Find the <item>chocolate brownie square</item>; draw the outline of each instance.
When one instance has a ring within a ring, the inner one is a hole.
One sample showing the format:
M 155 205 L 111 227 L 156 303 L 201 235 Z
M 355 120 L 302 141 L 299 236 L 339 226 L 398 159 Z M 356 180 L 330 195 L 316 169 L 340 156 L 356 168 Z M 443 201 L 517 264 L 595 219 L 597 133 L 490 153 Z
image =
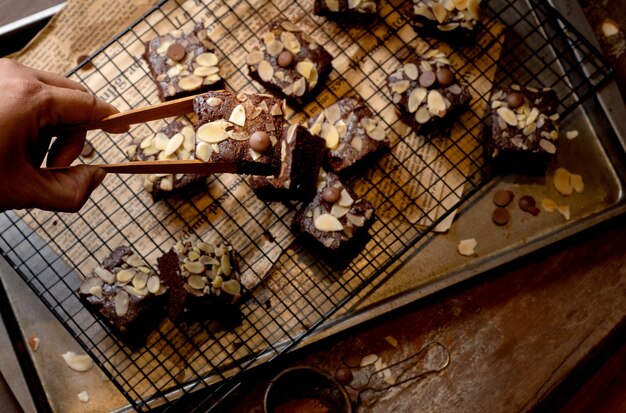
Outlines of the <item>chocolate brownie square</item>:
M 276 175 L 279 171 L 281 160 L 281 142 L 283 137 L 285 102 L 268 95 L 241 93 L 236 95 L 227 91 L 215 91 L 196 97 L 193 106 L 198 119 L 196 123 L 196 139 L 195 158 L 207 162 L 216 162 L 233 161 L 239 163 L 239 172 L 257 175 Z
M 492 132 L 487 144 L 487 153 L 497 166 L 521 172 L 536 173 L 543 173 L 550 158 L 556 153 L 559 135 L 559 116 L 558 111 L 559 101 L 555 91 L 548 88 L 538 89 L 514 85 L 496 90 L 491 95 L 491 112 Z
M 157 259 L 159 271 L 164 283 L 170 291 L 168 298 L 167 309 L 168 317 L 174 321 L 182 321 L 190 319 L 199 319 L 204 320 L 229 318 L 236 308 L 235 304 L 243 293 L 234 250 L 229 244 L 223 243 L 218 245 L 204 241 L 186 242 L 178 241 L 172 250 Z
M 352 259 L 368 239 L 368 229 L 372 222 L 374 209 L 370 202 L 358 197 L 350 188 L 342 183 L 337 175 L 331 172 L 320 172 L 316 196 L 294 215 L 292 226 L 295 233 L 316 252 L 321 252 L 320 257 L 332 265 L 339 266 L 346 264 L 348 260 Z
M 94 269 L 91 276 L 85 279 L 80 286 L 78 291 L 80 299 L 90 311 L 100 318 L 115 331 L 119 333 L 126 338 L 137 338 L 143 336 L 149 329 L 157 324 L 164 314 L 164 308 L 167 289 L 161 282 L 160 277 L 145 263 L 143 259 L 128 246 L 122 246 L 115 249 L 108 257 L 103 260 L 102 264 Z
M 436 49 L 431 49 L 423 55 L 411 58 L 388 77 L 388 85 L 393 101 L 399 108 L 404 121 L 411 126 L 418 134 L 429 131 L 435 128 L 448 126 L 452 118 L 469 105 L 471 97 L 466 87 L 455 74 L 446 55 Z
M 184 160 L 193 159 L 195 144 L 195 129 L 186 121 L 181 120 L 173 122 L 163 127 L 155 134 L 134 140 L 125 150 L 131 161 L 176 160 Z M 201 175 L 189 174 L 174 174 L 160 175 L 153 174 L 144 176 L 144 188 L 152 197 L 156 201 L 176 191 L 193 184 L 201 182 L 205 177 Z
M 143 56 L 147 63 L 151 74 L 156 84 L 160 100 L 165 101 L 201 93 L 213 89 L 222 89 L 223 81 L 219 73 L 219 59 L 215 53 L 215 47 L 202 23 L 197 23 L 191 32 L 186 33 L 179 29 L 161 36 L 157 36 L 147 42 Z
M 345 97 L 322 111 L 316 116 L 310 120 L 310 133 L 321 135 L 325 139 L 328 152 L 325 168 L 340 174 L 352 171 L 367 159 L 370 159 L 385 149 L 389 147 L 389 141 L 386 135 L 384 125 L 372 112 L 362 99 L 354 97 Z
M 481 0 L 413 0 L 414 24 L 419 31 L 453 42 L 467 42 L 472 39 L 480 17 L 480 6 Z
M 314 5 L 314 15 L 340 19 L 346 22 L 369 22 L 374 20 L 377 15 L 377 6 L 378 0 L 315 0 Z
M 290 21 L 282 18 L 278 18 L 269 23 L 269 30 L 264 32 L 260 35 L 261 41 L 258 47 L 245 57 L 250 77 L 258 82 L 273 94 L 299 106 L 307 102 L 316 92 L 332 69 L 332 56 L 311 37 Z
M 285 134 L 282 144 L 281 155 L 282 159 L 280 172 L 276 177 L 250 176 L 250 184 L 255 193 L 260 199 L 269 200 L 297 200 L 308 201 L 315 195 L 317 179 L 325 154 L 325 140 L 318 136 L 312 134 L 304 127 L 300 125 L 291 125 L 285 129 Z

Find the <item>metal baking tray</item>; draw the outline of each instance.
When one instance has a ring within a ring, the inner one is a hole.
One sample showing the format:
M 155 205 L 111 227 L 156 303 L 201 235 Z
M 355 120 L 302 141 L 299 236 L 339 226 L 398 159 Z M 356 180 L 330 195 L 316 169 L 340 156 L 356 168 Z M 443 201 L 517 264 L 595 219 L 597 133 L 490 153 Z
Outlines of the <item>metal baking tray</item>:
M 351 273 L 353 283 L 339 283 L 343 290 L 334 297 L 318 296 L 329 299 L 330 306 L 321 314 L 294 315 L 293 320 L 304 325 L 298 334 L 274 341 L 270 352 L 255 355 L 239 368 L 244 370 L 287 351 L 353 326 L 518 257 L 622 212 L 624 207 L 621 191 L 624 155 L 622 133 L 615 127 L 602 105 L 623 110 L 613 86 L 605 86 L 597 98 L 595 91 L 609 74 L 606 64 L 566 21 L 551 13 L 541 1 L 515 2 L 489 1 L 488 6 L 497 13 L 514 13 L 515 22 L 528 21 L 530 34 L 539 36 L 540 45 L 530 45 L 531 57 L 555 60 L 548 66 L 543 59 L 538 63 L 549 82 L 565 82 L 564 90 L 578 93 L 564 105 L 562 130 L 577 129 L 581 136 L 564 146 L 552 168 L 562 166 L 585 176 L 586 191 L 561 201 L 572 205 L 572 218 L 566 222 L 560 215 L 543 213 L 536 217 L 525 216 L 519 211 L 513 211 L 511 225 L 497 229 L 490 221 L 491 207 L 490 192 L 504 186 L 519 194 L 530 194 L 539 200 L 546 196 L 559 199 L 546 180 L 507 176 L 492 178 L 485 173 L 471 179 L 462 200 L 448 208 L 447 215 L 456 212 L 457 218 L 447 234 L 435 234 L 432 230 L 437 222 L 416 232 L 405 248 L 397 249 L 375 272 Z M 128 398 L 134 408 L 142 409 L 165 402 L 214 382 L 206 379 L 177 382 L 181 372 L 177 367 L 174 373 L 162 374 L 170 380 L 154 394 L 138 394 L 135 386 L 163 366 L 150 367 L 137 364 L 138 356 L 127 350 L 82 308 L 76 306 L 73 293 L 78 278 L 74 274 L 79 265 L 61 258 L 15 217 L 2 221 L 1 246 L 5 255 L 28 284 Z M 140 35 L 132 28 L 94 55 L 91 60 L 97 64 L 99 58 L 112 59 L 111 50 L 122 54 L 130 36 Z M 466 238 L 476 238 L 479 242 L 476 258 L 462 257 L 456 253 L 457 241 Z M 221 372 L 217 375 L 225 385 L 219 386 L 220 392 L 211 393 L 202 405 L 207 408 L 215 405 L 215 396 L 237 380 L 229 373 Z M 188 331 L 169 328 L 160 336 L 166 340 L 189 340 Z M 570 5 L 571 19 L 583 17 L 580 10 Z M 587 161 L 582 169 L 574 161 L 584 155 Z M 53 273 L 43 277 L 46 265 L 53 269 Z M 241 2 L 226 2 L 231 11 Z M 525 72 L 519 81 L 527 83 L 529 74 Z M 168 14 L 158 9 L 155 13 L 166 19 Z M 286 246 L 283 255 L 289 257 L 292 251 Z M 549 45 L 539 54 L 535 51 L 545 44 Z M 554 67 L 555 73 L 544 72 L 547 67 Z M 264 284 L 272 291 L 271 279 Z M 113 79 L 104 85 L 109 86 L 119 79 Z M 379 244 L 385 238 L 376 238 Z

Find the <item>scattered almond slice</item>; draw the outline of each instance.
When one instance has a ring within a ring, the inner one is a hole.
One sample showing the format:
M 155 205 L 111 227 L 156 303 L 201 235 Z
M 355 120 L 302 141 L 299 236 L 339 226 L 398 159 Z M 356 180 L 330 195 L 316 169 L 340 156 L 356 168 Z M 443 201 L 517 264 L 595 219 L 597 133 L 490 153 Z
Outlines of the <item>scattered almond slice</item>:
M 612 19 L 608 18 L 602 22 L 601 29 L 605 37 L 611 37 L 616 35 L 619 34 L 620 30 L 619 24 Z
M 471 256 L 475 254 L 475 248 L 477 245 L 477 241 L 473 238 L 469 239 L 467 239 L 459 241 L 457 248 L 458 253 L 464 256 Z
M 83 372 L 89 370 L 93 365 L 93 361 L 89 356 L 84 354 L 82 355 L 77 354 L 71 351 L 68 351 L 62 355 L 63 358 L 68 366 L 74 370 L 79 372 Z
M 33 335 L 34 336 L 32 336 L 28 338 L 28 343 L 32 351 L 35 352 L 38 350 L 40 341 L 38 337 Z
M 364 367 L 375 363 L 378 359 L 379 357 L 375 354 L 370 354 L 363 357 L 360 363 L 360 367 Z
M 544 198 L 542 201 L 542 207 L 545 211 L 549 212 L 553 212 L 557 209 L 558 205 L 557 206 L 556 202 L 549 198 Z
M 571 216 L 571 213 L 569 205 L 561 205 L 557 207 L 558 212 L 567 220 L 569 220 Z
M 584 188 L 584 183 L 581 175 L 575 174 L 571 174 L 570 177 L 570 181 L 572 189 L 578 193 L 579 193 L 583 192 Z
M 81 402 L 85 403 L 88 403 L 89 401 L 89 396 L 87 392 L 88 391 L 84 391 L 78 394 L 77 393 L 77 397 Z
M 566 169 L 561 167 L 556 169 L 553 178 L 553 183 L 557 191 L 561 194 L 565 196 L 571 195 L 575 191 L 579 193 L 584 190 L 584 184 L 583 179 L 581 175 L 571 173 Z
M 574 139 L 579 136 L 579 134 L 578 130 L 571 130 L 566 132 L 566 137 L 569 141 L 570 140 Z
M 396 340 L 393 336 L 386 336 L 385 339 L 392 347 L 397 348 L 398 344 L 397 338 Z

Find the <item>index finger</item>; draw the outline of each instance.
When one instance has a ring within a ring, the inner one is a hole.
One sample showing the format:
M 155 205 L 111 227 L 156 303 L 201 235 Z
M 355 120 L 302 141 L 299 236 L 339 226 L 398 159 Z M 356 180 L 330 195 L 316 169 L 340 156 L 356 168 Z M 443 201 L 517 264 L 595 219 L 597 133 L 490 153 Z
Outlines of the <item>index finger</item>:
M 39 110 L 40 128 L 45 127 L 80 125 L 101 120 L 106 117 L 119 112 L 114 106 L 104 101 L 89 93 L 77 90 L 54 87 L 48 87 L 34 98 L 42 100 L 35 103 Z

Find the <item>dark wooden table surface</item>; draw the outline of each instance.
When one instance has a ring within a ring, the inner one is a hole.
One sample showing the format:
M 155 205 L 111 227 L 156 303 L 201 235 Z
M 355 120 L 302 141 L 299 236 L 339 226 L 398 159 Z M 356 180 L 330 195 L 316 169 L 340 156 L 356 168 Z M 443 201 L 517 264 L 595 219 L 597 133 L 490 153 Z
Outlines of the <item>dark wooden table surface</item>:
M 474 278 L 394 312 L 326 340 L 293 355 L 254 378 L 256 384 L 238 396 L 241 402 L 230 408 L 239 411 L 261 411 L 260 403 L 268 380 L 279 370 L 292 365 L 314 365 L 333 374 L 345 365 L 345 356 L 376 354 L 386 365 L 407 356 L 432 340 L 437 340 L 450 351 L 450 365 L 442 372 L 393 388 L 381 396 L 370 410 L 384 412 L 440 411 L 444 412 L 537 410 L 542 411 L 626 411 L 625 380 L 626 258 L 626 217 L 618 217 L 510 264 Z M 23 13 L 17 9 L 39 3 L 58 4 L 58 1 L 0 1 L 0 25 Z M 617 71 L 616 77 L 621 87 L 626 83 L 626 65 L 620 49 L 610 42 L 602 41 Z M 603 6 L 606 0 L 586 5 L 593 25 L 597 28 L 609 14 Z M 611 8 L 611 17 L 626 28 L 626 16 L 621 5 Z M 357 383 L 371 366 L 351 370 Z

